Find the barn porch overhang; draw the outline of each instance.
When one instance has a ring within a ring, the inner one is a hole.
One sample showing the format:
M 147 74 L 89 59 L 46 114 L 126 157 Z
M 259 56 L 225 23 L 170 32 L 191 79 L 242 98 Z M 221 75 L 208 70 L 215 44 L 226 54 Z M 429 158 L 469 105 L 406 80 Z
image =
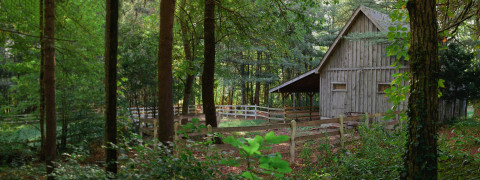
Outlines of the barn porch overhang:
M 319 74 L 316 73 L 314 69 L 296 77 L 295 78 L 283 83 L 276 87 L 269 90 L 269 93 L 319 93 Z

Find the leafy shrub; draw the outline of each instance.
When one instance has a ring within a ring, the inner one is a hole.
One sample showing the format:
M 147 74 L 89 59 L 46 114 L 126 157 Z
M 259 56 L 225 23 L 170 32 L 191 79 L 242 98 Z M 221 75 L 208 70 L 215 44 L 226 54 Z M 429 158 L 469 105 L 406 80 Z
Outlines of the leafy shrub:
M 80 162 L 86 158 L 85 154 L 81 153 L 74 153 L 70 154 L 64 153 L 63 156 L 67 158 L 64 162 L 60 163 L 56 163 L 57 166 L 53 175 L 57 179 L 61 180 L 66 179 L 64 180 L 76 179 L 80 180 L 101 179 L 106 179 L 114 177 L 112 174 L 107 173 L 104 169 L 99 166 L 95 164 L 81 164 Z
M 192 141 L 188 141 L 184 146 L 188 148 L 183 148 L 173 143 L 170 143 L 166 145 L 161 144 L 155 145 L 153 141 L 149 141 L 142 143 L 142 139 L 131 138 L 118 146 L 121 154 L 119 158 L 119 168 L 118 179 L 192 179 L 216 179 L 216 176 L 219 176 L 215 168 L 216 162 L 215 157 L 198 157 L 193 153 L 198 146 L 199 145 Z M 137 144 L 131 147 L 130 144 Z
M 339 149 L 336 154 L 332 153 L 332 146 L 327 142 L 321 143 L 316 147 L 321 153 L 317 159 L 316 164 L 312 167 L 305 168 L 296 175 L 307 179 L 312 178 L 356 179 L 394 179 L 399 177 L 403 167 L 403 160 L 402 156 L 404 152 L 406 137 L 405 133 L 400 133 L 390 132 L 386 130 L 380 125 L 376 124 L 372 124 L 370 128 L 361 125 L 358 130 L 360 139 L 351 141 L 351 146 L 358 146 L 353 150 Z M 308 151 L 314 151 L 311 147 Z M 304 152 L 300 154 L 306 154 L 309 152 Z
M 238 149 L 243 158 L 247 161 L 247 169 L 241 174 L 244 178 L 251 179 L 259 179 L 258 174 L 269 175 L 273 176 L 277 178 L 284 177 L 284 173 L 289 173 L 293 170 L 289 166 L 288 162 L 282 159 L 281 155 L 278 152 L 266 155 L 262 154 L 261 150 L 268 150 L 273 148 L 269 145 L 279 144 L 289 139 L 289 137 L 284 135 L 275 136 L 273 130 L 265 135 L 265 137 L 260 136 L 256 135 L 253 139 L 237 138 L 232 137 L 234 136 L 229 136 L 222 141 L 229 144 Z M 237 166 L 241 164 L 237 159 L 223 159 L 220 163 L 232 166 Z M 258 167 L 254 166 L 258 164 Z
M 465 179 L 478 179 L 480 176 L 480 154 L 477 152 L 480 152 L 480 131 L 480 121 L 468 119 L 467 120 L 459 121 L 452 125 L 444 128 L 443 131 L 439 136 L 438 151 L 439 156 L 438 173 L 439 179 L 455 179 L 461 177 Z
M 32 131 L 30 127 L 18 126 L 11 126 L 7 124 L 0 124 L 0 165 L 7 165 L 11 167 L 19 167 L 23 165 L 29 161 L 34 157 L 35 153 L 35 149 L 28 144 L 27 142 L 29 138 L 31 131 Z

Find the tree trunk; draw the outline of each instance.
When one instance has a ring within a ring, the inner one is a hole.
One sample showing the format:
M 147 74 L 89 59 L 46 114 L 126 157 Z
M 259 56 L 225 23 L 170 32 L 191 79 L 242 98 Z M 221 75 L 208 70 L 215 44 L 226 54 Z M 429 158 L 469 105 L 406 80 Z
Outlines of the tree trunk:
M 40 84 L 40 105 L 39 110 L 40 116 L 39 120 L 41 137 L 40 154 L 40 159 L 41 161 L 45 160 L 45 96 L 44 91 L 45 93 L 44 76 L 45 54 L 44 50 L 45 51 L 44 30 L 44 1 L 40 0 L 40 21 L 39 25 L 40 29 L 40 47 L 41 45 L 40 52 Z
M 205 0 L 204 29 L 205 46 L 204 55 L 204 64 L 202 78 L 202 89 L 203 109 L 207 125 L 211 125 L 213 127 L 217 127 L 216 114 L 215 110 L 214 97 L 214 87 L 215 53 L 215 21 L 214 16 L 215 4 L 215 0 Z
M 175 0 L 161 0 L 160 9 L 160 30 L 159 39 L 158 62 L 158 71 L 159 111 L 158 118 L 159 122 L 158 131 L 158 137 L 159 141 L 165 144 L 168 141 L 172 141 L 174 133 L 173 126 L 174 122 L 173 101 L 173 88 L 172 65 L 172 58 L 173 36 L 173 28 L 175 5 Z
M 68 126 L 67 111 L 68 113 L 66 98 L 66 93 L 67 91 L 65 87 L 64 90 L 62 94 L 62 121 L 61 138 L 61 148 L 63 151 L 66 147 L 67 140 Z M 65 76 L 65 71 L 64 74 L 63 72 L 64 76 Z
M 225 85 L 223 85 L 222 89 L 221 104 L 221 105 L 225 105 L 225 101 L 224 103 L 225 99 Z
M 182 108 L 182 114 L 184 115 L 188 115 L 190 101 L 191 91 L 193 84 L 194 79 L 193 70 L 193 60 L 190 45 L 190 43 L 188 39 L 188 33 L 186 23 L 184 16 L 185 12 L 181 11 L 180 13 L 179 20 L 181 26 L 182 36 L 183 46 L 184 48 L 185 58 L 189 65 L 188 70 L 186 74 L 186 80 L 184 88 L 184 96 Z M 186 0 L 182 0 L 181 5 L 182 8 L 185 8 L 186 2 Z M 182 124 L 186 124 L 187 122 L 186 120 L 182 119 Z
M 47 168 L 48 179 L 52 179 L 55 177 L 50 176 L 53 171 L 55 167 L 54 162 L 56 158 L 56 106 L 55 73 L 55 43 L 54 39 L 55 29 L 55 0 L 45 0 L 45 32 L 45 68 L 44 72 L 45 94 L 45 108 L 46 126 L 45 157 Z
M 228 97 L 229 95 L 228 100 L 229 98 L 228 102 L 228 105 L 232 105 L 233 103 L 233 97 L 234 93 L 233 86 L 232 84 L 232 89 L 230 89 L 229 93 Z
M 263 87 L 265 87 L 264 96 L 264 104 L 267 106 L 265 107 L 269 107 L 269 88 L 270 82 L 265 82 L 265 86 Z M 266 63 L 266 73 L 270 73 L 270 65 L 269 60 L 270 56 L 271 55 L 267 54 Z
M 264 87 L 264 105 L 267 107 L 269 107 L 269 82 L 265 82 Z
M 408 125 L 408 135 L 407 150 L 404 160 L 405 171 L 403 179 L 437 179 L 437 122 L 439 118 L 438 107 L 438 79 L 439 73 L 438 50 L 438 35 L 437 16 L 435 6 L 436 0 L 430 0 L 420 1 L 408 0 L 407 7 L 410 17 L 410 27 L 411 31 L 410 48 L 408 52 L 410 56 L 409 64 L 411 76 L 410 85 L 410 95 L 408 101 L 408 109 L 407 114 L 409 118 Z
M 245 65 L 242 63 L 240 66 L 240 70 L 241 80 L 240 85 L 241 85 L 240 89 L 241 87 L 241 97 L 242 105 L 243 105 L 247 104 L 247 100 L 246 87 L 245 76 L 244 78 L 245 74 L 244 75 L 245 71 Z M 242 60 L 243 58 L 243 52 L 242 54 Z
M 260 97 L 259 99 L 260 93 L 260 82 L 257 77 L 259 76 L 260 72 L 260 66 L 261 56 L 261 52 L 258 52 L 257 50 L 257 65 L 255 75 L 256 73 L 255 77 L 256 81 L 255 88 L 255 95 L 254 104 L 259 105 Z
M 157 101 L 158 97 L 157 96 L 157 92 L 156 87 L 153 92 L 153 96 L 152 94 L 153 98 L 153 118 L 156 118 L 157 116 L 157 110 L 158 112 L 157 106 L 158 108 Z
M 117 111 L 116 107 L 117 103 L 117 64 L 118 42 L 118 22 L 119 4 L 118 0 L 106 0 L 106 8 L 107 12 L 106 16 L 105 39 L 105 86 L 106 98 L 105 125 L 105 144 L 106 148 L 105 152 L 106 162 L 106 171 L 116 174 L 117 172 L 117 150 L 113 145 L 117 145 L 117 118 L 116 120 Z
M 477 61 L 480 61 L 480 10 L 478 11 L 477 12 L 475 21 L 476 29 L 476 38 L 473 39 L 476 39 L 476 57 Z M 473 118 L 474 117 L 480 117 L 480 100 L 475 100 L 477 101 L 473 101 L 472 103 L 474 110 Z M 467 101 L 467 105 L 468 107 L 468 103 Z

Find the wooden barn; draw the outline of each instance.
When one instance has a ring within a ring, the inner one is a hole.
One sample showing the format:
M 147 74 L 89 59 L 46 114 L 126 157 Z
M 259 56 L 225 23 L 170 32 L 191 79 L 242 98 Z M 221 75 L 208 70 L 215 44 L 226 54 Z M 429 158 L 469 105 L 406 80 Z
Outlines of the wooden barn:
M 405 61 L 399 69 L 389 66 L 395 61 L 395 57 L 391 56 L 386 56 L 386 43 L 372 43 L 368 41 L 360 39 L 346 39 L 345 36 L 359 33 L 378 32 L 388 32 L 388 28 L 392 23 L 388 15 L 379 12 L 363 6 L 360 6 L 353 14 L 341 31 L 328 50 L 318 67 L 305 73 L 270 90 L 270 93 L 280 93 L 284 94 L 295 93 L 310 93 L 314 92 L 319 93 L 319 97 L 318 110 L 320 115 L 327 118 L 354 114 L 387 112 L 392 106 L 385 95 L 384 90 L 388 88 L 393 79 L 392 74 L 408 71 L 408 66 Z M 451 118 L 455 116 L 465 116 L 467 104 L 465 100 L 458 100 L 454 103 L 441 100 L 440 105 L 440 121 Z M 406 104 L 401 104 L 398 110 L 406 110 Z

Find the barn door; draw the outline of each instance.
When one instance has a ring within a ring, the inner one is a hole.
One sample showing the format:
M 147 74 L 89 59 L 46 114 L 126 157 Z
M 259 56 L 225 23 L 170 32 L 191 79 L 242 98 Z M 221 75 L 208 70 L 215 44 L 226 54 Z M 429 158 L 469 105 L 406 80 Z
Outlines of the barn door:
M 346 111 L 346 102 L 347 84 L 344 82 L 333 82 L 332 85 L 332 99 L 331 97 L 332 103 L 331 101 L 333 113 L 332 115 L 338 117 L 339 115 L 343 115 Z

